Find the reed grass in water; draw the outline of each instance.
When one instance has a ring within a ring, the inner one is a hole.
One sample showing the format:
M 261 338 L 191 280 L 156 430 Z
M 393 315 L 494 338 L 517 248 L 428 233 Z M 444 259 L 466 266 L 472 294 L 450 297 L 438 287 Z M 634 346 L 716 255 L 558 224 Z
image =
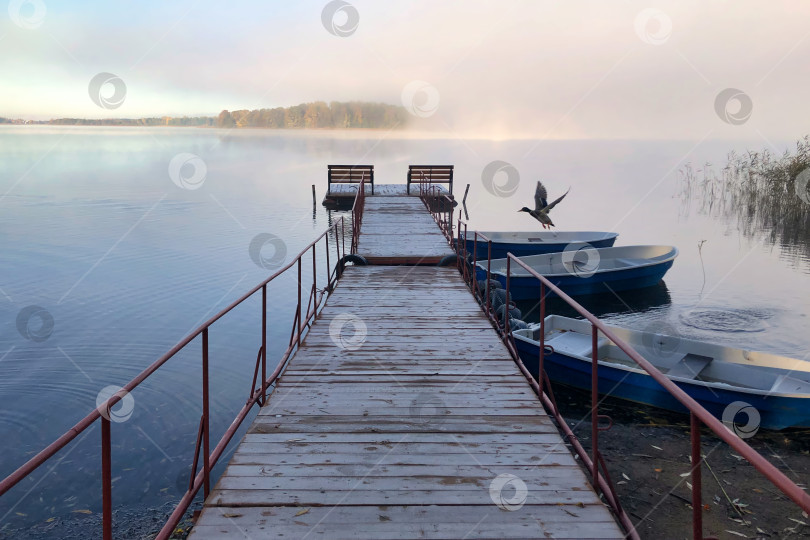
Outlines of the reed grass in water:
M 729 153 L 726 166 L 719 170 L 709 162 L 701 169 L 694 169 L 690 163 L 678 171 L 680 196 L 688 209 L 694 201 L 699 213 L 723 220 L 735 227 L 744 237 L 763 241 L 781 247 L 783 256 L 799 267 L 806 269 L 810 266 L 810 185 L 806 181 L 810 174 L 810 135 L 796 142 L 795 149 L 778 156 L 767 150 L 757 152 L 751 151 L 745 154 Z

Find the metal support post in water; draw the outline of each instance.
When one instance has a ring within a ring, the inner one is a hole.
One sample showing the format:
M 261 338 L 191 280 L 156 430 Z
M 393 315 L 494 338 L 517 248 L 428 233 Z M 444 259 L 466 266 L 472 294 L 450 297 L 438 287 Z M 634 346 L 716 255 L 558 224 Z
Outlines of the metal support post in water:
M 110 421 L 107 416 L 102 415 L 101 420 L 102 460 L 102 484 L 103 514 L 102 518 L 103 522 L 103 540 L 112 540 L 112 512 L 111 489 L 112 478 L 111 475 L 111 442 Z M 105 413 L 109 416 L 109 407 Z
M 262 395 L 261 405 L 264 405 L 266 398 L 266 383 L 267 375 L 266 371 L 267 349 L 267 285 L 265 284 L 262 288 L 262 356 L 261 363 L 262 361 L 261 397 Z
M 204 328 L 202 336 L 202 382 L 203 416 L 204 427 L 203 436 L 203 448 L 204 496 L 207 498 L 210 492 L 210 439 L 209 434 L 210 428 L 209 405 L 208 353 L 208 328 Z

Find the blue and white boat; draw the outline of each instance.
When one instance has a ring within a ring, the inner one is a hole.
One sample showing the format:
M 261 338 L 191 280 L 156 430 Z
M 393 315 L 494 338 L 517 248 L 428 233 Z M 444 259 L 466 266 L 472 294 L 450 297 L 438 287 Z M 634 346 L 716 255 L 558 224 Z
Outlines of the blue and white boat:
M 501 232 L 481 231 L 481 233 L 491 240 L 491 259 L 505 258 L 510 252 L 516 256 L 524 256 L 560 252 L 573 243 L 586 243 L 595 248 L 612 247 L 619 234 L 614 232 L 588 231 L 541 231 Z M 478 259 L 487 259 L 488 243 L 479 237 L 477 243 L 477 249 L 476 254 Z M 466 243 L 467 251 L 472 254 L 476 246 L 475 234 L 468 231 Z
M 670 246 L 649 245 L 595 248 L 587 244 L 569 244 L 563 252 L 523 257 L 519 259 L 571 296 L 621 291 L 652 286 L 660 282 L 673 263 L 678 254 L 677 248 Z M 515 301 L 540 298 L 540 282 L 514 261 L 511 266 L 510 293 Z M 507 258 L 492 260 L 490 264 L 491 277 L 498 280 L 506 289 L 506 278 Z M 476 277 L 479 281 L 486 279 L 487 260 L 477 262 Z
M 741 432 L 750 434 L 759 427 L 775 430 L 810 427 L 810 362 L 759 352 L 750 351 L 676 337 L 609 326 L 616 336 L 626 342 L 700 404 L 719 419 L 739 423 Z M 553 350 L 544 355 L 544 366 L 550 380 L 589 390 L 591 383 L 592 332 L 590 322 L 554 315 L 545 318 L 545 345 Z M 627 355 L 600 332 L 597 341 L 599 393 L 678 412 L 687 412 L 685 408 Z M 527 329 L 514 331 L 513 336 L 520 357 L 533 376 L 538 377 L 540 326 L 538 322 Z M 735 419 L 736 413 L 746 412 Z

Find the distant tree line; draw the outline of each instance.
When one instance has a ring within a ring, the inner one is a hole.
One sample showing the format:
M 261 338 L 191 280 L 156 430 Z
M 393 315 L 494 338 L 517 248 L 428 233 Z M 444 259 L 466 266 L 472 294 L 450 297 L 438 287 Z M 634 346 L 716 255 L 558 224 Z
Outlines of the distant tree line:
M 158 117 L 133 119 L 123 118 L 99 119 L 63 118 L 40 121 L 0 118 L 0 124 L 38 124 L 94 126 L 195 126 L 229 128 L 265 128 L 288 129 L 333 128 L 378 128 L 389 129 L 405 126 L 409 115 L 403 107 L 381 103 L 359 102 L 334 102 L 329 103 L 318 101 L 284 108 L 280 107 L 269 109 L 223 111 L 216 117 L 199 116 L 195 117 Z
M 223 110 L 216 119 L 216 126 L 225 128 L 242 127 L 299 129 L 304 128 L 390 128 L 401 127 L 406 123 L 408 116 L 407 112 L 403 107 L 380 103 L 356 102 L 334 102 L 328 103 L 320 101 L 283 108 L 229 111 Z
M 52 119 L 41 123 L 53 125 L 77 125 L 100 126 L 213 126 L 215 123 L 215 118 L 211 117 L 155 117 L 151 118 L 128 119 L 124 118 L 102 119 L 91 119 L 69 118 Z

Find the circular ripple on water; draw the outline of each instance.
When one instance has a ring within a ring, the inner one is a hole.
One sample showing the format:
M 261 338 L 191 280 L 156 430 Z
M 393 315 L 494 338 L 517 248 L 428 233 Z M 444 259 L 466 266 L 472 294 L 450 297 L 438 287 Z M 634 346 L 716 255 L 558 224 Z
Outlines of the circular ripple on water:
M 769 327 L 768 320 L 773 314 L 765 310 L 749 309 L 738 309 L 704 308 L 683 313 L 678 317 L 683 324 L 703 330 L 723 332 L 760 332 Z

